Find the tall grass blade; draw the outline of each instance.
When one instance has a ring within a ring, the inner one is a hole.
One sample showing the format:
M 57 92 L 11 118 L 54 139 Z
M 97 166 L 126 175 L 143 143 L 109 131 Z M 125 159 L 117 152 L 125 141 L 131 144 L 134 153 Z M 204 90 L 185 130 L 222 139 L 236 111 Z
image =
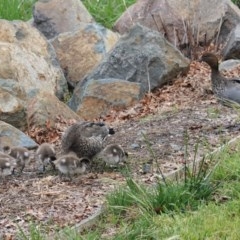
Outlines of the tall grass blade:
M 144 133 L 142 133 L 142 137 L 143 136 L 145 141 L 147 145 L 148 150 L 150 153 L 152 158 L 155 162 L 157 167 L 157 169 L 161 176 L 163 181 L 165 184 L 166 186 L 167 184 L 167 182 L 165 177 L 160 167 L 154 152 L 153 151 L 151 147 L 151 145 L 148 139 Z

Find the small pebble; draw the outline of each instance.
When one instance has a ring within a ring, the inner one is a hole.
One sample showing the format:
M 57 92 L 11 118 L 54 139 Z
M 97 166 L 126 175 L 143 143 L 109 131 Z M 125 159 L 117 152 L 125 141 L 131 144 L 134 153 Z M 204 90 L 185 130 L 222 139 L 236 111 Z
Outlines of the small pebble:
M 133 149 L 137 149 L 140 148 L 140 145 L 136 143 L 132 143 L 134 144 L 131 144 L 131 148 Z
M 145 174 L 150 173 L 152 168 L 152 164 L 148 163 L 144 163 L 142 167 L 142 171 L 144 175 Z

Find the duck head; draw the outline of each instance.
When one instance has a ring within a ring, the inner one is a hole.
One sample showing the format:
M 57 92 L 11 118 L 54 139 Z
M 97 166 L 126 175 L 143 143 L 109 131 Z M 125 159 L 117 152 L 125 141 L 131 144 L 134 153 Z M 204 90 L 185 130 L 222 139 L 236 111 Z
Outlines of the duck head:
M 218 59 L 216 55 L 212 53 L 207 52 L 203 54 L 200 61 L 202 62 L 202 61 L 207 63 L 211 68 L 211 69 L 219 71 L 218 70 Z

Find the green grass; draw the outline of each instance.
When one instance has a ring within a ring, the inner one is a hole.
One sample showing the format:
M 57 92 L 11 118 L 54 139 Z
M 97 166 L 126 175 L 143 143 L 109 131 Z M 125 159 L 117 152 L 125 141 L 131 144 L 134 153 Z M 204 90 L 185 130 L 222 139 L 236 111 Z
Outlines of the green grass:
M 112 28 L 115 22 L 127 8 L 131 5 L 137 1 L 135 0 L 82 0 L 83 3 L 94 18 L 97 22 L 108 28 Z M 32 15 L 32 9 L 33 5 L 37 0 L 0 0 L 0 19 L 14 20 L 18 19 L 23 20 L 29 20 Z
M 239 201 L 232 201 L 230 202 L 219 206 L 214 203 L 210 203 L 202 206 L 197 211 L 184 213 L 177 213 L 173 215 L 165 214 L 148 219 L 140 218 L 128 227 L 119 229 L 113 239 L 167 239 L 176 236 L 180 237 L 175 239 L 210 239 L 214 240 L 219 239 L 239 239 L 239 235 L 240 231 L 239 227 L 240 219 L 238 216 L 240 212 L 240 205 Z
M 128 7 L 136 2 L 136 0 L 82 0 L 82 1 L 90 13 L 95 19 L 99 23 L 108 28 L 112 28 L 115 22 Z M 14 20 L 18 19 L 23 20 L 29 20 L 32 15 L 32 10 L 33 4 L 38 0 L 0 0 L 0 19 Z M 240 7 L 240 0 L 233 0 L 231 1 Z
M 136 2 L 136 0 L 81 0 L 86 7 L 90 13 L 95 19 L 99 23 L 106 27 L 111 29 L 116 21 L 121 15 L 128 7 Z M 18 19 L 23 20 L 29 20 L 32 15 L 32 10 L 33 4 L 38 0 L 0 0 L 0 19 L 14 20 Z M 240 0 L 232 0 L 236 5 L 240 6 Z
M 239 201 L 232 201 L 228 203 L 218 206 L 214 203 L 210 203 L 206 206 L 202 206 L 198 211 L 184 213 L 177 213 L 173 215 L 165 214 L 149 218 L 139 218 L 133 223 L 128 222 L 128 225 L 122 225 L 120 229 L 117 230 L 115 236 L 109 239 L 119 240 L 129 239 L 167 239 L 176 236 L 180 237 L 175 239 L 188 239 L 192 240 L 197 239 L 210 239 L 214 240 L 219 239 L 239 239 L 240 230 L 239 227 L 240 220 L 239 216 L 240 212 L 240 205 Z
M 84 0 L 82 1 L 88 10 L 92 15 L 96 21 L 106 27 L 111 29 L 115 22 L 127 8 L 131 5 L 137 1 L 135 0 Z
M 234 2 L 239 8 L 240 6 L 240 0 L 232 0 L 233 4 Z
M 240 218 L 238 217 L 240 213 L 240 200 L 234 200 L 220 206 L 213 203 L 211 203 L 207 206 L 204 207 L 195 213 L 190 213 L 185 216 L 177 216 L 175 223 L 179 226 L 177 233 L 184 239 L 233 239 L 239 239 L 240 230 L 239 228 Z M 184 229 L 180 227 L 184 225 Z
M 0 17 L 1 19 L 14 20 L 18 20 L 16 19 L 23 20 L 28 20 L 31 18 L 32 14 L 32 7 L 36 0 L 1 0 L 0 3 Z
M 43 232 L 45 231 L 40 227 L 42 226 L 38 226 L 32 223 L 30 223 L 29 226 L 29 232 L 28 234 L 24 232 L 21 228 L 19 228 L 18 239 L 25 240 L 30 240 L 28 239 L 37 240 L 43 240 L 47 237 L 46 236 Z
M 191 176 L 186 179 L 186 181 L 176 182 L 170 182 L 166 184 L 161 181 L 158 181 L 155 187 L 150 188 L 138 183 L 131 178 L 127 179 L 127 186 L 121 187 L 114 192 L 107 196 L 107 201 L 111 210 L 118 214 L 122 212 L 127 212 L 129 207 L 136 207 L 140 209 L 145 215 L 150 214 L 152 215 L 173 212 L 183 212 L 191 210 L 196 210 L 198 206 L 210 199 L 213 192 L 217 189 L 218 184 L 214 184 L 206 177 L 205 179 L 206 173 L 204 176 L 200 176 L 195 178 Z

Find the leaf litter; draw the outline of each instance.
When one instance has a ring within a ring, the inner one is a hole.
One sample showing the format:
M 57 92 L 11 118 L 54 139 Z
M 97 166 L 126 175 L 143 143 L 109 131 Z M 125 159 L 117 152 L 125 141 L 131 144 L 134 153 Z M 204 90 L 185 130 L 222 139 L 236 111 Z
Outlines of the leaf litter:
M 108 138 L 107 142 L 120 144 L 129 154 L 127 165 L 134 177 L 148 184 L 152 184 L 159 173 L 158 166 L 165 175 L 182 167 L 184 163 L 193 161 L 195 145 L 199 142 L 198 156 L 208 153 L 220 146 L 239 134 L 239 114 L 236 110 L 221 105 L 212 94 L 210 80 L 210 70 L 205 64 L 193 61 L 190 66 L 189 72 L 184 76 L 179 76 L 170 83 L 148 94 L 137 104 L 127 109 L 121 111 L 112 109 L 107 116 L 103 116 L 98 120 L 106 122 L 116 130 L 116 134 Z M 102 172 L 91 172 L 77 177 L 71 182 L 61 181 L 57 174 L 50 169 L 43 176 L 37 173 L 34 161 L 24 169 L 24 173 L 19 176 L 10 176 L 2 180 L 0 191 L 0 239 L 17 239 L 16 233 L 21 229 L 27 232 L 31 223 L 42 226 L 49 233 L 67 226 L 73 226 L 97 212 L 104 202 L 104 196 L 124 181 L 124 177 L 118 169 L 107 170 Z M 27 132 L 37 143 L 47 142 L 53 143 L 59 153 L 61 134 L 76 120 L 66 121 L 59 115 L 54 128 L 47 123 L 45 128 L 33 127 Z M 234 76 L 240 75 L 240 69 L 236 68 L 227 75 Z M 148 172 L 143 170 L 147 163 L 150 167 Z M 184 154 L 187 146 L 189 155 Z

